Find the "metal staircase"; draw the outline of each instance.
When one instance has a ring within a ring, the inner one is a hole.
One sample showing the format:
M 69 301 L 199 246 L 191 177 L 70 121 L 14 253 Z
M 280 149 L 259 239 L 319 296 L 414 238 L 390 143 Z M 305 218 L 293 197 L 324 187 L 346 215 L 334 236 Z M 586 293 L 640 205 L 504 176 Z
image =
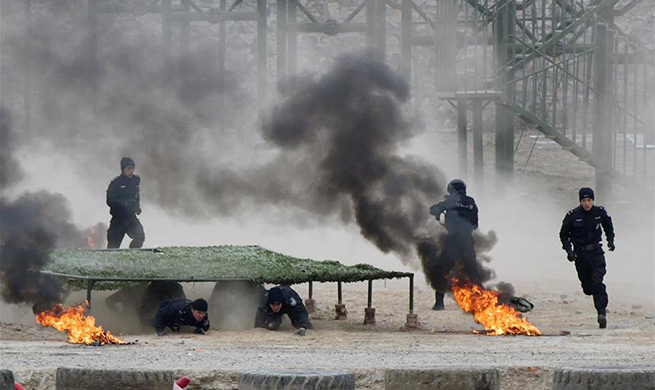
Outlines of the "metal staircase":
M 491 45 L 478 38 L 472 40 L 473 44 L 493 46 L 494 61 L 492 69 L 480 78 L 494 83 L 475 83 L 475 90 L 493 90 L 502 92 L 502 100 L 496 110 L 498 131 L 513 141 L 513 117 L 518 118 L 596 169 L 597 186 L 608 186 L 611 179 L 652 187 L 655 173 L 655 146 L 652 108 L 655 94 L 654 52 L 621 30 L 615 20 L 634 8 L 641 0 L 460 0 L 459 19 L 474 34 L 486 34 Z M 460 52 L 458 54 L 458 67 L 479 69 L 469 63 L 481 58 L 468 58 Z M 458 91 L 472 90 L 459 82 Z M 508 110 L 508 116 L 504 119 L 499 111 Z

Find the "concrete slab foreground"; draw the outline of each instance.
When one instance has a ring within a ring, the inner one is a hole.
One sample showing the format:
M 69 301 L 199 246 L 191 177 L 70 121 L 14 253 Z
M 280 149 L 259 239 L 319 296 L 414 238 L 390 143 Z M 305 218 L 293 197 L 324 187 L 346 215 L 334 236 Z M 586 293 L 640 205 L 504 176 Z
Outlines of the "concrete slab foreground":
M 291 371 L 261 370 L 244 372 L 240 374 L 238 380 L 238 390 L 302 390 L 306 389 L 321 390 L 355 390 L 355 374 L 344 371 L 327 371 L 313 370 Z
M 555 369 L 554 376 L 553 390 L 655 390 L 655 367 L 635 368 L 603 368 L 599 367 L 581 368 L 567 368 Z
M 488 368 L 448 367 L 437 367 L 433 368 L 395 369 L 389 369 L 385 371 L 385 390 L 500 390 L 500 373 L 498 369 Z
M 126 370 L 110 370 L 79 368 L 58 368 L 56 376 L 56 390 L 112 390 L 116 389 L 129 390 L 171 390 L 174 381 L 173 372 L 168 371 Z
M 12 371 L 6 370 L 0 370 L 0 390 L 14 390 L 14 377 Z

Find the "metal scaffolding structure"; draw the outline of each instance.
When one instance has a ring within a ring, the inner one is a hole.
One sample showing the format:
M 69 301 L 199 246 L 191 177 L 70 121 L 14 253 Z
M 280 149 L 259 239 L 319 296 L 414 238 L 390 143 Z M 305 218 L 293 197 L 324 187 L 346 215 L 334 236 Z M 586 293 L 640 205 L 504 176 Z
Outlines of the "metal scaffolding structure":
M 654 181 L 655 154 L 654 127 L 649 108 L 655 86 L 655 53 L 621 30 L 613 19 L 628 12 L 640 1 L 635 0 L 617 9 L 618 0 L 462 0 L 478 12 L 478 25 L 492 24 L 495 61 L 493 92 L 502 94 L 500 106 L 496 110 L 496 169 L 502 173 L 510 173 L 513 163 L 515 118 L 517 117 L 584 161 L 595 168 L 597 190 L 607 198 L 611 192 L 611 182 L 630 183 L 652 189 Z M 464 19 L 471 20 L 463 10 Z M 464 69 L 469 70 L 471 65 L 464 65 Z
M 162 43 L 167 55 L 174 55 L 174 37 L 179 37 L 179 56 L 187 55 L 191 44 L 190 30 L 193 23 L 219 24 L 218 68 L 226 68 L 227 23 L 256 23 L 257 95 L 261 107 L 265 103 L 271 74 L 278 80 L 298 72 L 298 41 L 301 34 L 332 36 L 339 34 L 359 34 L 366 46 L 399 71 L 413 86 L 414 96 L 431 95 L 451 103 L 457 112 L 460 172 L 465 176 L 468 170 L 468 112 L 472 114 L 473 168 L 476 183 L 483 183 L 483 110 L 492 108 L 495 116 L 495 169 L 499 177 L 512 177 L 514 163 L 516 126 L 522 121 L 596 169 L 598 192 L 608 195 L 611 191 L 610 181 L 627 182 L 651 188 L 655 180 L 655 125 L 649 112 L 655 86 L 655 54 L 626 33 L 615 23 L 615 19 L 629 12 L 642 0 L 593 0 L 353 0 L 344 19 L 317 17 L 306 4 L 311 0 L 234 0 L 228 5 L 227 0 L 205 1 L 198 5 L 198 0 L 153 0 L 145 6 L 107 0 L 88 0 L 88 56 L 91 69 L 98 69 L 98 20 L 103 14 L 131 13 L 136 14 L 155 13 L 161 15 Z M 30 75 L 26 72 L 24 100 L 28 128 L 31 100 Z M 26 1 L 26 49 L 29 53 L 30 1 Z M 275 59 L 274 73 L 268 61 L 273 51 Z M 417 54 L 429 50 L 428 61 Z M 275 40 L 274 50 L 268 46 L 272 34 Z M 91 82 L 90 89 L 95 92 L 98 86 Z M 397 45 L 389 50 L 392 38 Z

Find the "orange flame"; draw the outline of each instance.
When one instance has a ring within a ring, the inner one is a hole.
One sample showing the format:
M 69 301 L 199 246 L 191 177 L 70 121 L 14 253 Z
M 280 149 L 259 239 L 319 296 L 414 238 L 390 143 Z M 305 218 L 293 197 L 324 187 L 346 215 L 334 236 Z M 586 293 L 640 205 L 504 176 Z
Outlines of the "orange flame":
M 499 292 L 492 290 L 487 290 L 477 284 L 466 283 L 462 286 L 458 285 L 458 280 L 453 280 L 452 292 L 456 301 L 463 310 L 474 315 L 475 321 L 481 324 L 485 329 L 485 334 L 490 335 L 504 335 L 508 334 L 517 335 L 537 336 L 541 335 L 541 331 L 518 313 L 513 307 L 498 303 L 498 298 Z
M 70 343 L 83 344 L 89 345 L 94 344 L 126 344 L 124 341 L 114 336 L 108 331 L 103 330 L 102 326 L 95 326 L 96 319 L 92 316 L 86 316 L 85 312 L 88 306 L 88 304 L 64 308 L 60 303 L 51 309 L 36 315 L 37 322 L 44 326 L 50 326 L 60 331 L 64 331 L 68 333 Z
M 95 240 L 94 240 L 98 233 L 98 229 L 94 228 L 93 227 L 90 231 L 88 236 L 87 237 L 87 244 L 90 249 L 95 249 Z

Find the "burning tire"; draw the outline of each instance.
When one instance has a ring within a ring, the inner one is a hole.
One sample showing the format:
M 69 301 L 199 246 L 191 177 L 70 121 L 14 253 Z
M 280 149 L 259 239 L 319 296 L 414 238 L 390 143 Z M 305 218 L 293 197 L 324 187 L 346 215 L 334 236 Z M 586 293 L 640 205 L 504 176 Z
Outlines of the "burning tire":
M 261 285 L 248 281 L 222 281 L 216 283 L 211 295 L 209 302 L 209 312 L 212 328 L 216 328 L 222 330 L 241 330 L 253 328 L 257 308 L 262 298 L 266 291 Z
M 0 390 L 14 390 L 14 377 L 12 371 L 6 370 L 0 370 Z
M 58 368 L 56 376 L 56 390 L 87 390 L 91 389 L 98 390 L 127 389 L 170 390 L 175 379 L 170 371 L 133 371 L 111 370 L 99 370 L 76 368 Z
M 353 373 L 338 371 L 315 371 L 311 370 L 303 371 L 265 371 L 261 370 L 241 373 L 238 379 L 238 390 L 257 390 L 261 389 L 278 390 L 299 390 L 303 389 L 326 390 L 353 390 L 355 387 L 355 376 Z
M 444 390 L 500 390 L 500 373 L 497 369 L 444 367 L 443 368 L 423 369 L 391 369 L 385 370 L 385 390 L 420 390 L 430 388 Z M 431 385 L 426 387 L 426 383 Z
M 655 390 L 655 367 L 647 368 L 563 368 L 555 370 L 553 389 L 556 390 Z

